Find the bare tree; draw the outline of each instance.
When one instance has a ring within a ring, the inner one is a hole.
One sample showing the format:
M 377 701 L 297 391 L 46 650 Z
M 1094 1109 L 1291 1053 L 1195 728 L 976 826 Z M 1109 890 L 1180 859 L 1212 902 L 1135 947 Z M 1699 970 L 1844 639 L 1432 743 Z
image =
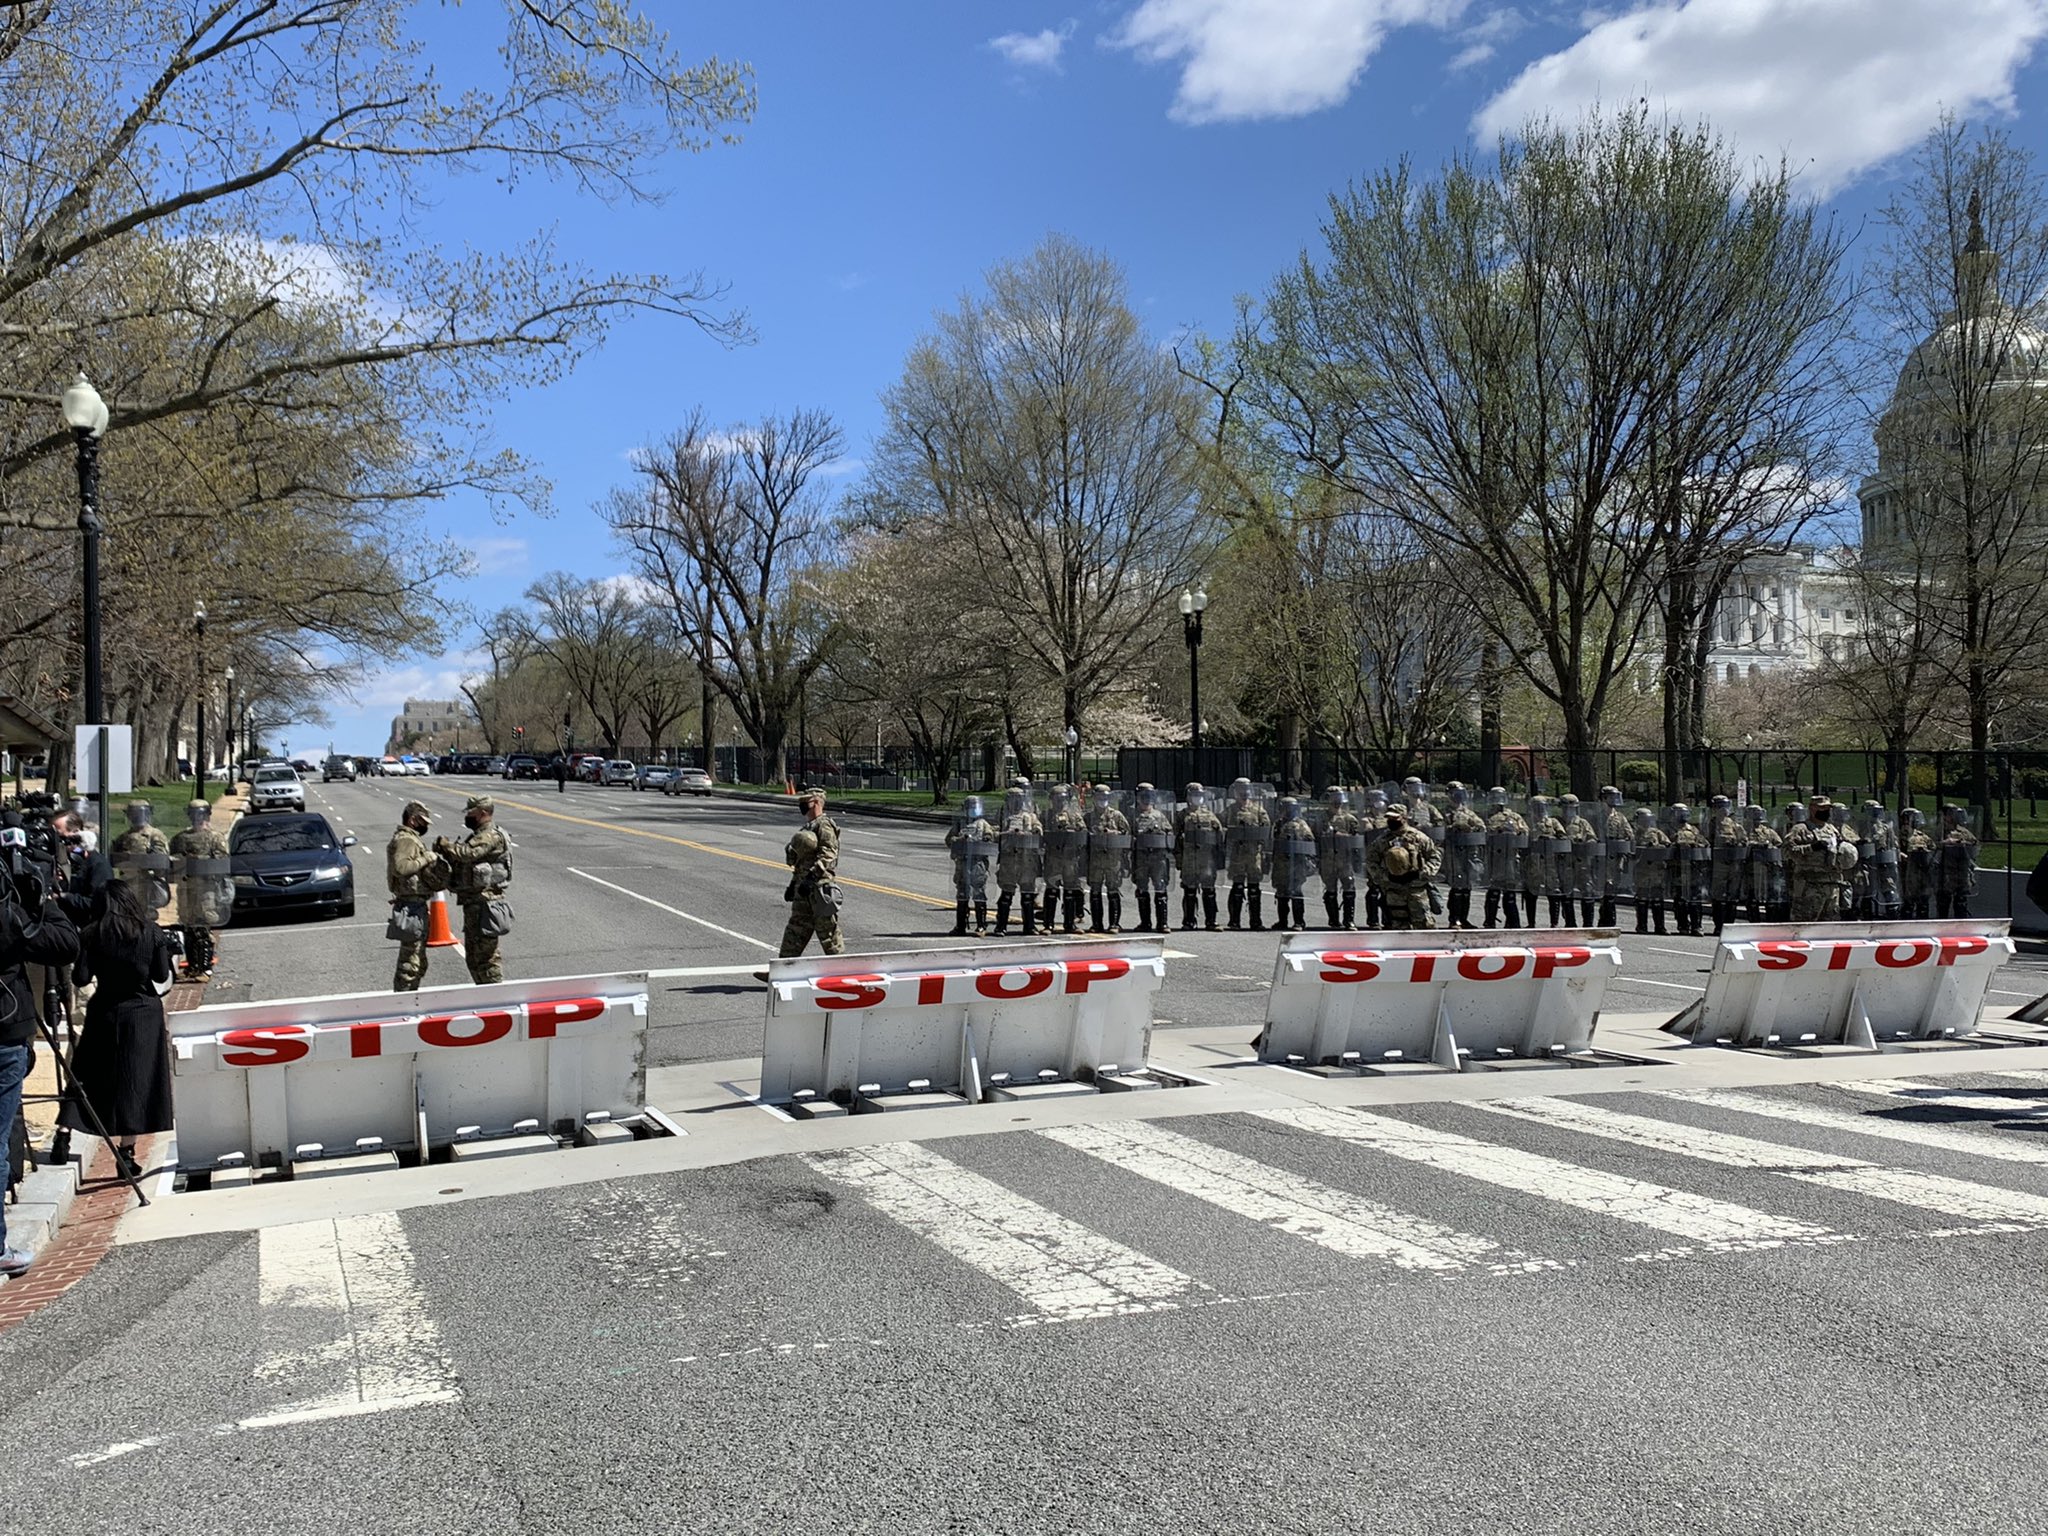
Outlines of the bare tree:
M 596 726 L 608 752 L 616 754 L 633 709 L 641 656 L 638 627 L 645 600 L 626 580 L 584 580 L 556 571 L 540 578 L 525 593 L 534 610 L 528 629 L 532 646 L 551 659 Z
M 784 750 L 803 686 L 823 662 L 833 631 L 815 591 L 816 571 L 825 564 L 827 523 L 817 477 L 843 452 L 843 435 L 826 412 L 800 410 L 727 432 L 713 430 L 700 410 L 662 444 L 638 456 L 635 485 L 611 492 L 603 514 L 640 575 L 666 607 L 705 678 L 726 698 L 779 779 Z

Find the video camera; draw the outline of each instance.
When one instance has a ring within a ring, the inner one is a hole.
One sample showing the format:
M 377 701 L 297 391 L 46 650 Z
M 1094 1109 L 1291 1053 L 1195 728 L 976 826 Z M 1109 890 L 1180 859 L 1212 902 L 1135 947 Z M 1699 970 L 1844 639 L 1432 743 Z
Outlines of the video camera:
M 0 861 L 9 877 L 8 883 L 28 905 L 39 906 L 42 900 L 63 890 L 69 879 L 73 862 L 83 856 L 83 846 L 65 839 L 53 822 L 65 809 L 57 797 L 46 792 L 32 792 L 22 796 L 19 809 L 0 812 Z

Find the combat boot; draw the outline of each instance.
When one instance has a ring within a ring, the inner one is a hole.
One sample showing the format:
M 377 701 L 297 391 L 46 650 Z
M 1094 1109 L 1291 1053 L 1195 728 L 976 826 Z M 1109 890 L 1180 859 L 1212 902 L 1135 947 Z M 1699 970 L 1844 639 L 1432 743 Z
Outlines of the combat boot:
M 1273 931 L 1283 932 L 1290 931 L 1289 915 L 1290 911 L 1289 899 L 1283 894 L 1276 890 L 1275 899 L 1276 914 Z
M 1042 895 L 1042 904 L 1039 919 L 1039 926 L 1048 933 L 1054 929 L 1056 914 L 1060 911 L 1063 901 L 1063 893 L 1048 885 Z
M 1245 890 L 1241 884 L 1233 884 L 1229 889 L 1227 927 L 1232 930 L 1240 930 L 1242 925 L 1242 917 L 1245 899 Z
M 976 936 L 986 936 L 988 932 L 988 911 L 986 901 L 978 899 L 975 903 L 975 926 Z
M 1193 931 L 1197 926 L 1197 892 L 1192 888 L 1184 888 L 1182 906 L 1182 932 Z M 1164 931 L 1164 922 L 1162 918 L 1162 931 Z
M 1505 898 L 1503 904 L 1506 929 L 1515 930 L 1521 926 L 1519 910 L 1520 906 L 1519 893 L 1511 891 L 1505 893 Z
M 968 928 L 970 904 L 966 899 L 956 901 L 956 920 L 955 925 L 951 932 L 952 936 L 965 936 L 968 932 Z
M 1325 890 L 1322 897 L 1327 919 L 1327 928 L 1334 929 L 1340 928 L 1339 912 L 1337 895 L 1333 892 Z
M 1104 893 L 1099 889 L 1090 890 L 1088 898 L 1091 931 L 1099 933 L 1106 931 L 1104 904 Z
M 1037 902 L 1034 896 L 1028 892 L 1021 895 L 1021 908 L 1022 936 L 1035 936 L 1039 930 L 1037 907 Z
M 1553 928 L 1564 926 L 1560 919 L 1560 899 L 1556 897 L 1547 898 L 1549 926 Z
M 996 911 L 996 922 L 992 931 L 994 935 L 1000 936 L 1007 933 L 1013 901 L 1009 894 L 999 895 Z
M 1664 902 L 1660 900 L 1651 904 L 1651 912 L 1655 935 L 1662 936 L 1666 935 L 1666 915 Z
M 1170 899 L 1167 893 L 1159 892 L 1154 895 L 1154 927 L 1152 931 L 1162 934 L 1170 932 Z
M 1635 932 L 1639 934 L 1646 934 L 1648 930 L 1649 907 L 1647 903 L 1639 900 L 1636 904 L 1636 919 Z
M 1366 927 L 1374 929 L 1382 927 L 1384 922 L 1384 904 L 1382 896 L 1378 889 L 1369 885 L 1366 892 Z
M 1202 892 L 1202 906 L 1205 931 L 1219 931 L 1217 894 L 1213 888 L 1204 888 Z
M 1489 930 L 1497 928 L 1500 911 L 1500 893 L 1496 890 L 1490 889 L 1486 892 L 1484 908 L 1484 927 Z M 1509 906 L 1509 926 L 1514 926 L 1513 906 Z
M 1148 890 L 1140 889 L 1136 896 L 1139 918 L 1137 932 L 1148 932 L 1152 930 L 1152 898 Z
M 1599 926 L 1607 928 L 1615 927 L 1618 923 L 1616 898 L 1609 896 L 1601 899 L 1599 911 Z
M 1355 931 L 1357 892 L 1353 890 L 1348 890 L 1342 894 L 1340 914 L 1343 928 L 1347 931 Z
M 1077 890 L 1066 892 L 1064 919 L 1065 932 L 1071 935 L 1080 932 L 1083 913 L 1083 895 Z
M 1295 929 L 1299 931 L 1307 931 L 1305 898 L 1297 896 L 1291 899 L 1293 921 Z
M 1122 932 L 1123 899 L 1119 890 L 1109 895 L 1109 923 L 1107 931 L 1113 934 Z
M 1248 890 L 1249 913 L 1249 926 L 1252 931 L 1264 931 L 1264 924 L 1262 918 L 1262 888 L 1254 886 Z

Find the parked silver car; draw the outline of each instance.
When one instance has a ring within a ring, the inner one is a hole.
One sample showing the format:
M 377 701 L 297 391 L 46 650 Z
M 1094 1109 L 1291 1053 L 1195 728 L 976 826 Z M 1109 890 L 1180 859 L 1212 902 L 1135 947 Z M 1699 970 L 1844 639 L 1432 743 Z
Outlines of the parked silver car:
M 629 760 L 611 760 L 605 764 L 599 781 L 602 786 L 609 787 L 634 784 L 637 771 L 636 765 Z
M 286 764 L 257 768 L 247 802 L 251 813 L 272 810 L 304 811 L 305 804 L 303 784 L 296 770 Z

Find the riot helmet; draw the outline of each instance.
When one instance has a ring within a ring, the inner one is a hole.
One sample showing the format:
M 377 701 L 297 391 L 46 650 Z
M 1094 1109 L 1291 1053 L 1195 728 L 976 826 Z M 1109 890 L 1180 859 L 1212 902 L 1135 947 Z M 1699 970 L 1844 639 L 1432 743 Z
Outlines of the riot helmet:
M 982 819 L 984 814 L 982 799 L 977 795 L 970 795 L 964 801 L 962 807 L 962 816 L 964 821 L 971 821 Z
M 1759 827 L 1763 820 L 1764 813 L 1762 805 L 1752 803 L 1744 808 L 1743 817 L 1746 828 L 1753 831 Z
M 150 825 L 153 808 L 147 800 L 137 799 L 130 802 L 125 808 L 124 813 L 132 830 L 139 830 Z
M 1112 807 L 1112 795 L 1109 786 L 1105 784 L 1097 784 L 1091 789 L 1090 800 L 1092 808 L 1097 811 L 1106 811 Z
M 1326 791 L 1325 800 L 1329 810 L 1334 811 L 1348 809 L 1350 802 L 1348 791 L 1341 785 L 1332 784 Z
M 1904 815 L 1910 827 L 1917 831 L 1925 827 L 1925 814 L 1916 808 L 1910 808 Z
M 1072 786 L 1064 783 L 1053 786 L 1050 792 L 1050 805 L 1054 814 L 1067 809 L 1071 802 L 1073 794 Z
M 1412 775 L 1403 780 L 1401 787 L 1405 798 L 1411 802 L 1421 801 L 1426 795 L 1426 787 L 1423 780 Z
M 1467 788 L 1462 782 L 1452 781 L 1447 787 L 1447 792 L 1450 803 L 1455 807 L 1462 808 L 1469 804 L 1470 794 Z
M 1672 819 L 1676 824 L 1683 825 L 1688 824 L 1690 819 L 1690 809 L 1685 803 L 1673 803 L 1668 810 Z
M 1299 813 L 1299 800 L 1290 794 L 1278 802 L 1278 818 L 1283 824 L 1296 819 Z
M 1960 804 L 1951 803 L 1943 805 L 1940 812 L 1945 829 L 1968 828 L 1968 810 Z
M 1373 788 L 1366 791 L 1365 799 L 1368 810 L 1376 814 L 1384 811 L 1388 804 L 1388 797 L 1384 789 Z
M 1601 802 L 1614 809 L 1620 809 L 1625 801 L 1621 792 L 1615 785 L 1602 786 L 1599 792 L 1599 798 Z
M 1489 806 L 1495 810 L 1506 810 L 1508 801 L 1508 795 L 1506 789 L 1502 786 L 1494 786 L 1487 791 Z
M 1548 796 L 1531 796 L 1529 803 L 1529 818 L 1534 823 L 1539 823 L 1548 818 L 1550 803 Z
M 1808 810 L 1805 804 L 1795 801 L 1786 808 L 1785 814 L 1788 824 L 1792 825 L 1803 824 L 1808 820 Z
M 1709 799 L 1709 809 L 1718 815 L 1727 811 L 1731 804 L 1730 798 L 1723 794 L 1716 794 Z
M 1142 811 L 1152 809 L 1155 803 L 1156 791 L 1155 786 L 1148 782 L 1140 782 L 1135 789 L 1135 799 L 1137 807 Z
M 1006 792 L 1004 806 L 1004 816 L 1006 820 L 1023 814 L 1029 807 L 1028 790 L 1015 784 Z
M 1654 815 L 1647 806 L 1639 806 L 1633 813 L 1632 820 L 1639 833 L 1648 829 L 1654 825 Z
M 1251 781 L 1245 777 L 1240 777 L 1233 780 L 1229 788 L 1230 796 L 1233 802 L 1241 805 L 1247 803 L 1251 796 Z

